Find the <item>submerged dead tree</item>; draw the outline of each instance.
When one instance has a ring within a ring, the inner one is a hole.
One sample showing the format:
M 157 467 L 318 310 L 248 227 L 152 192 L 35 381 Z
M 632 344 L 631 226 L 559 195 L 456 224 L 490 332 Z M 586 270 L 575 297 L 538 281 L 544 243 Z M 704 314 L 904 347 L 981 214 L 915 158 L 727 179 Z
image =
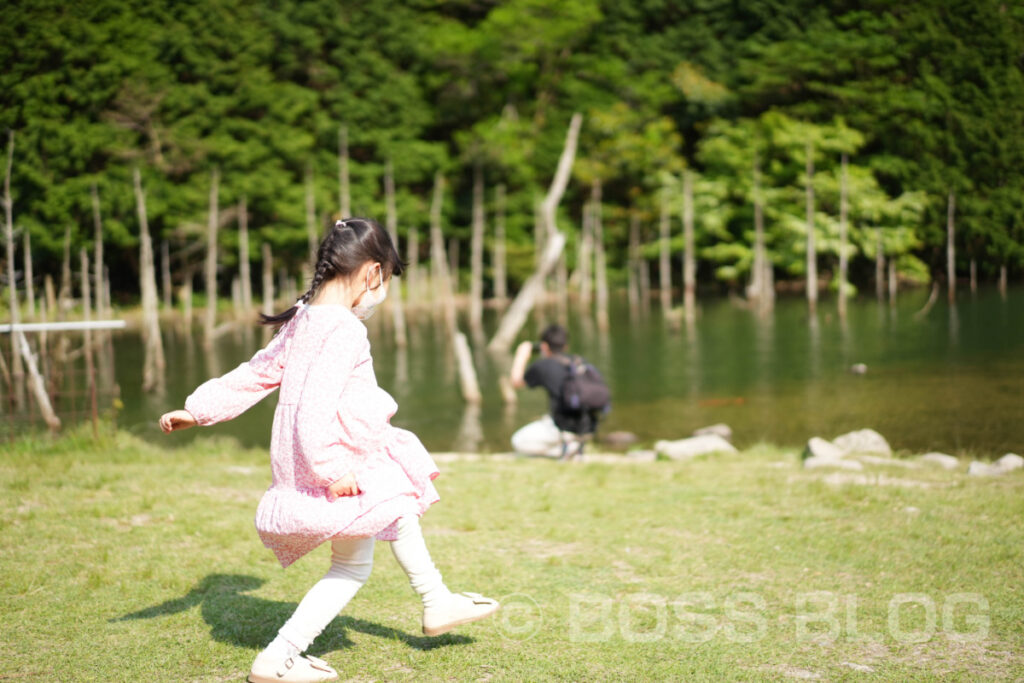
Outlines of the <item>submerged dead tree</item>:
M 215 167 L 212 172 L 209 201 L 205 264 L 204 268 L 206 303 L 203 332 L 203 342 L 206 349 L 210 349 L 213 343 L 216 327 L 217 295 L 217 248 L 219 219 L 218 212 L 219 190 L 219 169 Z
M 142 186 L 139 168 L 136 166 L 133 170 L 134 187 L 140 231 L 140 287 L 142 296 L 144 356 L 142 389 L 147 392 L 162 391 L 164 379 L 165 361 L 159 324 L 156 280 L 152 245 L 145 202 L 145 194 Z
M 688 323 L 692 323 L 696 315 L 696 308 L 697 262 L 696 255 L 693 251 L 693 174 L 689 171 L 683 171 L 683 313 L 686 317 Z
M 526 281 L 501 321 L 498 329 L 488 346 L 491 351 L 500 352 L 508 351 L 543 289 L 545 280 L 557 265 L 565 245 L 565 235 L 557 228 L 556 211 L 567 186 L 571 170 L 574 163 L 582 116 L 575 112 L 570 122 L 559 164 L 548 193 L 541 205 L 541 216 L 546 228 L 546 245 L 538 268 Z
M 471 329 L 476 334 L 482 331 L 483 304 L 483 249 L 485 222 L 484 193 L 484 182 L 482 166 L 478 163 L 474 165 L 473 177 L 470 262 L 471 279 L 470 284 L 469 321 Z
M 399 244 L 397 228 L 398 224 L 393 166 L 391 160 L 386 161 L 384 182 L 386 213 L 386 227 L 396 251 Z M 406 348 L 408 344 L 407 329 L 402 296 L 402 289 L 397 285 L 388 300 L 391 308 L 395 333 L 396 347 L 401 348 Z
M 956 287 L 955 260 L 955 195 L 951 190 L 948 195 L 947 210 L 947 281 L 948 285 L 947 294 L 949 303 L 955 303 Z
M 93 286 L 95 293 L 97 318 L 105 319 L 107 313 L 105 304 L 104 287 L 104 264 L 103 231 L 98 191 L 95 182 L 90 187 L 90 194 L 93 212 L 94 232 Z
M 25 293 L 27 313 L 27 318 L 31 320 L 35 319 L 36 311 L 34 285 L 34 277 L 32 259 L 30 233 L 29 229 L 24 229 L 23 236 L 23 253 L 24 273 Z
M 593 282 L 593 234 L 594 230 L 593 223 L 593 213 L 591 203 L 587 202 L 583 207 L 581 238 L 579 245 L 577 270 L 579 282 L 579 300 L 581 308 L 585 310 L 589 309 L 592 300 Z
M 805 192 L 806 196 L 806 283 L 809 312 L 813 314 L 816 310 L 818 294 L 817 287 L 817 258 L 815 241 L 814 192 L 813 182 L 814 170 L 814 162 L 813 158 L 814 150 L 813 142 L 808 140 L 806 144 L 806 160 L 805 164 L 806 178 Z
M 432 294 L 434 306 L 441 305 L 446 321 L 446 330 L 454 334 L 456 327 L 456 317 L 454 295 L 446 257 L 446 253 L 441 224 L 441 218 L 445 185 L 445 177 L 439 169 L 435 175 L 434 188 L 430 212 L 430 239 Z
M 664 311 L 670 310 L 672 296 L 670 246 L 670 214 L 668 206 L 668 199 L 667 190 L 663 190 L 660 204 L 659 227 L 659 278 L 660 302 Z
M 848 272 L 847 239 L 847 219 L 848 209 L 847 186 L 847 154 L 843 153 L 841 157 L 841 165 L 840 186 L 839 255 L 838 314 L 841 318 L 845 319 L 847 312 L 847 296 L 846 287 Z
M 241 290 L 241 306 L 246 315 L 251 314 L 253 304 L 251 275 L 247 204 L 247 199 L 244 195 L 240 200 L 238 210 L 239 242 L 239 275 Z
M 495 216 L 494 221 L 495 231 L 493 251 L 494 287 L 494 299 L 503 305 L 507 298 L 506 251 L 506 189 L 504 184 L 499 184 L 495 189 Z

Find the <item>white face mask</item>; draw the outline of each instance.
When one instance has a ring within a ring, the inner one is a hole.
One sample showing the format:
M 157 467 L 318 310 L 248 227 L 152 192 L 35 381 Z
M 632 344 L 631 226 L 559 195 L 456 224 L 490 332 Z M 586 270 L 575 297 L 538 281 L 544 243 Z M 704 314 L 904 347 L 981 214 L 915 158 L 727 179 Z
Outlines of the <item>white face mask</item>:
M 374 278 L 373 274 L 368 274 L 366 284 L 366 288 L 360 299 L 360 303 L 352 307 L 353 314 L 360 320 L 365 320 L 371 317 L 375 311 L 376 307 L 384 301 L 387 295 L 384 285 L 381 268 L 376 269 L 376 286 L 371 287 Z

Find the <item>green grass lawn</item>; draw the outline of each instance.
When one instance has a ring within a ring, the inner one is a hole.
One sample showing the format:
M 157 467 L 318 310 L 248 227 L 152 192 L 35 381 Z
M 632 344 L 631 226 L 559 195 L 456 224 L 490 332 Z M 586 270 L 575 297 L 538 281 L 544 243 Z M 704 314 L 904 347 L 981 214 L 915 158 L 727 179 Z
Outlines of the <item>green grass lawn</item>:
M 344 680 L 565 680 L 1018 679 L 1024 675 L 1024 471 L 988 480 L 935 469 L 869 466 L 865 474 L 800 469 L 797 452 L 758 446 L 740 454 L 688 462 L 562 464 L 536 460 L 444 461 L 437 485 L 443 499 L 423 518 L 428 544 L 450 587 L 501 598 L 506 606 L 497 617 L 434 639 L 420 636 L 418 602 L 385 544 L 378 544 L 376 567 L 367 585 L 310 649 L 336 667 Z M 269 641 L 329 562 L 323 547 L 284 572 L 256 537 L 251 518 L 270 476 L 266 453 L 212 437 L 181 449 L 162 449 L 173 437 L 152 437 L 155 444 L 120 433 L 93 440 L 87 429 L 52 442 L 42 437 L 5 445 L 0 465 L 0 680 L 81 681 L 242 681 L 258 649 Z

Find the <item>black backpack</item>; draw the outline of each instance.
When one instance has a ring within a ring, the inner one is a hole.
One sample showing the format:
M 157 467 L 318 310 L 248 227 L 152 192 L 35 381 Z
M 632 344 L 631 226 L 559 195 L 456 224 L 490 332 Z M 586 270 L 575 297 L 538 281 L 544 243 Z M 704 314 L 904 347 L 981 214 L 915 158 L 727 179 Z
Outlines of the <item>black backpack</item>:
M 562 412 L 572 414 L 604 412 L 608 409 L 610 402 L 610 391 L 600 372 L 592 365 L 585 362 L 579 355 L 559 358 L 567 366 L 567 374 L 562 383 L 559 403 Z

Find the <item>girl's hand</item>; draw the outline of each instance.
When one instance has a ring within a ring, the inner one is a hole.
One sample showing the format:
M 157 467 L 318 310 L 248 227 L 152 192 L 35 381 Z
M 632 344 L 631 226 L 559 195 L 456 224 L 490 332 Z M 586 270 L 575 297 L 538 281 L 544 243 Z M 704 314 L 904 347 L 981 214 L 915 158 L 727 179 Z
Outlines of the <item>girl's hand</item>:
M 359 494 L 360 490 L 353 474 L 350 472 L 332 484 L 328 488 L 328 500 L 332 501 L 343 496 L 350 496 Z
M 171 433 L 171 432 L 195 426 L 197 423 L 192 414 L 185 410 L 176 410 L 163 414 L 159 421 L 159 425 L 164 433 Z

